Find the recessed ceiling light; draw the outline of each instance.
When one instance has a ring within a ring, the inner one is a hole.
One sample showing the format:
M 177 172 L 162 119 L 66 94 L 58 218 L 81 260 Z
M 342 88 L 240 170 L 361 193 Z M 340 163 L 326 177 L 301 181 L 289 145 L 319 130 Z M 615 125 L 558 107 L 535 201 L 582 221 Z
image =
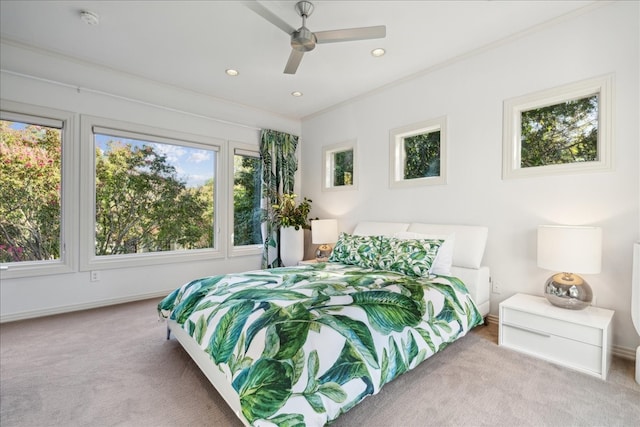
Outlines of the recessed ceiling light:
M 290 94 L 295 97 L 299 97 L 303 96 L 303 93 L 299 91 L 295 91 Z
M 97 25 L 99 22 L 99 17 L 96 13 L 88 11 L 81 11 L 80 14 L 82 21 L 89 25 Z
M 386 52 L 383 48 L 376 48 L 371 51 L 371 55 L 375 57 L 379 57 L 383 56 Z
M 226 72 L 225 73 L 230 76 L 238 76 L 240 72 L 234 69 L 228 69 L 224 71 Z

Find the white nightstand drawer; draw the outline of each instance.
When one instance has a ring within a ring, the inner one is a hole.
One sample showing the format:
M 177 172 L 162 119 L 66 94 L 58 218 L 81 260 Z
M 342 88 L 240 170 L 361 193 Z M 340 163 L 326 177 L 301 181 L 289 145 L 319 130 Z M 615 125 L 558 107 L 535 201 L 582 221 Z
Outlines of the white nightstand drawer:
M 576 369 L 585 370 L 593 374 L 602 375 L 602 348 L 600 347 L 551 334 L 546 334 L 515 326 L 504 324 L 502 332 L 505 346 L 552 362 L 570 366 Z
M 499 345 L 503 346 L 593 375 L 606 380 L 611 360 L 611 325 L 614 311 L 595 307 L 588 307 L 583 310 L 570 310 L 554 306 L 543 297 L 521 294 L 517 294 L 499 303 Z
M 590 344 L 595 346 L 602 347 L 602 330 L 595 328 L 535 314 L 509 308 L 504 308 L 503 313 L 504 318 L 503 322 L 510 325 L 521 326 L 529 330 L 535 330 L 550 335 L 555 335 Z

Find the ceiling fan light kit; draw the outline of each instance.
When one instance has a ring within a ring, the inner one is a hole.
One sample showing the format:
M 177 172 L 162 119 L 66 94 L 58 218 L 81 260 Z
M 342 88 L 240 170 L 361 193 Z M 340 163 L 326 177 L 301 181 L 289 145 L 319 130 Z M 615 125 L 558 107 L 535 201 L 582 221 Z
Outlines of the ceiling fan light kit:
M 306 20 L 314 12 L 314 5 L 309 1 L 300 1 L 295 4 L 295 10 L 302 19 L 302 26 L 296 30 L 263 6 L 257 2 L 250 3 L 249 7 L 255 12 L 279 28 L 290 34 L 291 40 L 290 44 L 292 49 L 284 70 L 284 74 L 295 74 L 302 60 L 304 53 L 312 50 L 320 43 L 327 43 L 352 41 L 381 38 L 386 37 L 386 28 L 384 25 L 368 27 L 364 27 L 314 32 L 310 31 L 306 26 Z

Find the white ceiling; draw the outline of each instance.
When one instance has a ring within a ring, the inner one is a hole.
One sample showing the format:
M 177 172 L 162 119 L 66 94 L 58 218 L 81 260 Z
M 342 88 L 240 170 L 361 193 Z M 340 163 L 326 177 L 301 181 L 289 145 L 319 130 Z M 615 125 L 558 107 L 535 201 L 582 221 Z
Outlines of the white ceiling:
M 387 36 L 383 39 L 317 45 L 316 50 L 306 53 L 296 75 L 284 75 L 283 70 L 290 52 L 289 35 L 252 11 L 241 1 L 22 1 L 0 0 L 0 32 L 3 39 L 51 51 L 156 81 L 295 118 L 301 118 L 443 63 L 590 5 L 593 1 L 496 1 L 485 0 L 463 1 L 314 1 L 315 11 L 307 21 L 307 27 L 312 31 L 379 25 L 386 25 Z M 295 1 L 261 1 L 262 5 L 297 29 L 301 25 L 301 19 L 294 10 Z M 99 14 L 99 24 L 91 27 L 79 19 L 82 9 Z M 380 58 L 371 57 L 370 51 L 378 47 L 386 48 L 387 54 Z M 224 73 L 227 68 L 239 69 L 240 76 L 230 77 Z M 305 94 L 298 99 L 290 95 L 295 90 Z

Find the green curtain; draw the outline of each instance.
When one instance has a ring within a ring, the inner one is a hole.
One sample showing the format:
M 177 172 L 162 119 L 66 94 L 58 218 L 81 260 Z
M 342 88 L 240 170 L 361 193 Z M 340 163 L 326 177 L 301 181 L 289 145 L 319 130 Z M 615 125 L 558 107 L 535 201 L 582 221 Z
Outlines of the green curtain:
M 262 268 L 270 268 L 282 266 L 279 250 L 279 228 L 274 222 L 271 213 L 271 205 L 277 204 L 281 195 L 294 193 L 295 173 L 298 167 L 296 155 L 296 150 L 299 137 L 274 130 L 265 129 L 261 131 L 260 154 L 262 165 L 262 223 L 263 240 L 264 244 L 262 260 Z

